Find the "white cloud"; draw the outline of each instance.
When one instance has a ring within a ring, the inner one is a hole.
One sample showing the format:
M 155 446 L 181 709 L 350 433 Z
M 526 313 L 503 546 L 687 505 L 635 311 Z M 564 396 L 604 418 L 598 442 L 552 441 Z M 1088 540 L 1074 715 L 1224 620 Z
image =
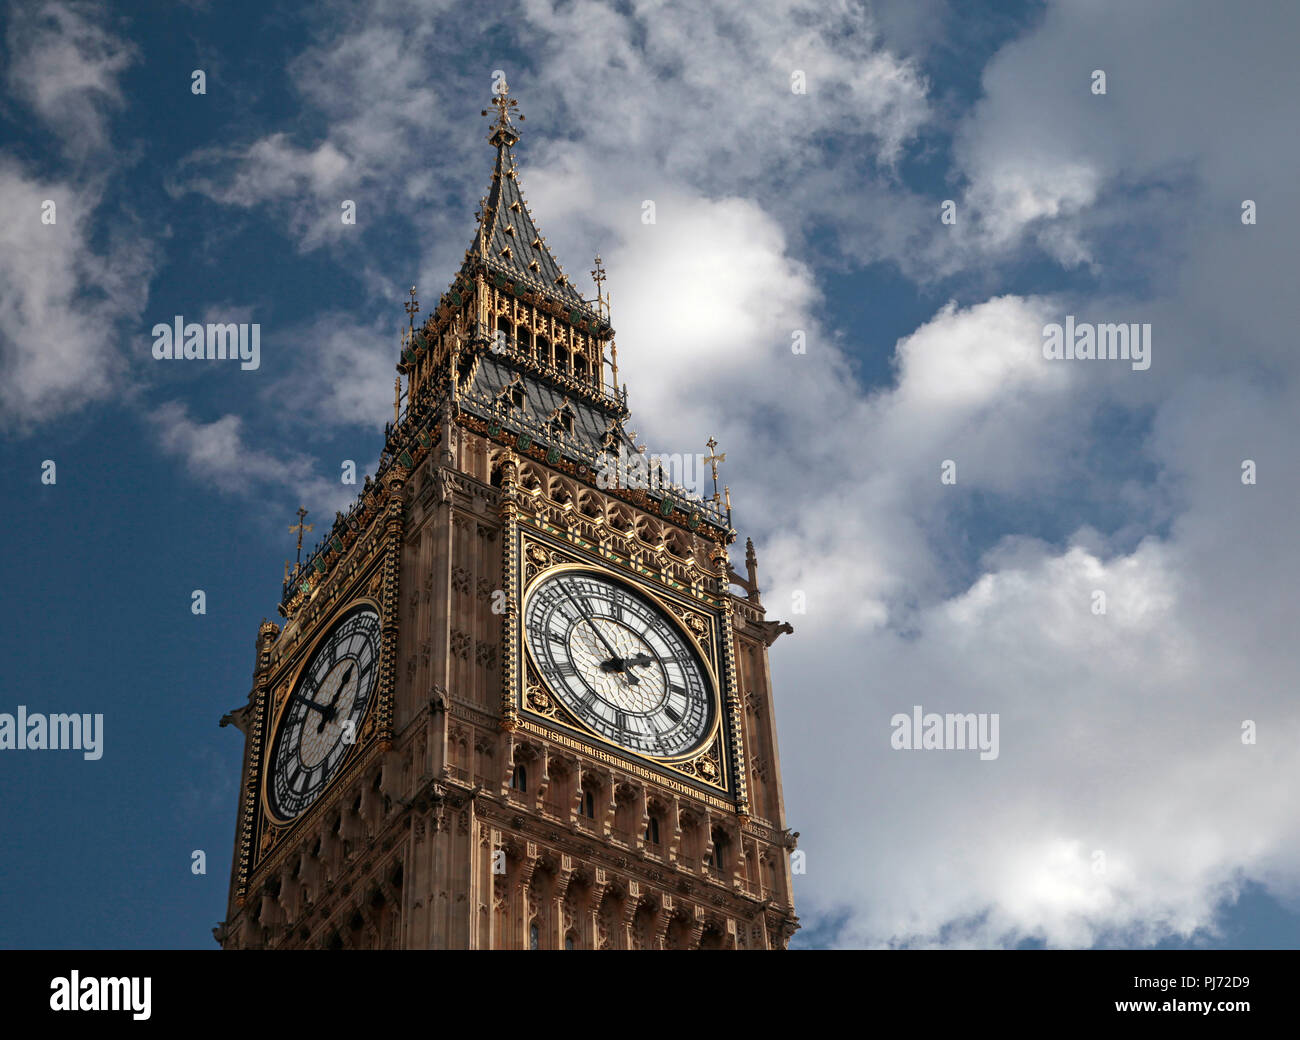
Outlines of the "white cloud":
M 76 172 L 52 176 L 11 158 L 0 157 L 0 411 L 0 426 L 20 430 L 63 416 L 122 387 L 128 356 L 121 346 L 124 329 L 138 319 L 145 301 L 153 260 L 153 247 L 131 220 L 122 217 L 106 236 L 97 235 L 98 212 L 105 198 L 104 173 L 113 163 L 101 155 L 108 143 L 108 118 L 123 100 L 117 79 L 135 57 L 134 48 L 104 27 L 105 11 L 92 3 L 18 4 L 10 14 L 5 41 L 11 57 L 6 81 L 12 93 L 56 133 Z M 52 202 L 54 223 L 43 220 Z
M 41 179 L 12 161 L 0 159 L 0 370 L 0 414 L 6 427 L 23 428 L 58 417 L 105 396 L 119 383 L 127 361 L 119 339 L 122 327 L 138 318 L 144 303 L 152 256 L 146 241 L 115 236 L 102 253 L 91 246 L 91 222 L 99 201 L 98 193 L 71 181 Z M 54 201 L 56 224 L 42 223 L 42 207 L 46 200 Z
M 398 339 L 395 329 L 359 323 L 346 314 L 330 312 L 320 316 L 305 327 L 287 332 L 284 338 L 288 350 L 297 355 L 290 373 L 271 387 L 268 395 L 280 408 L 326 427 L 353 425 L 381 431 L 386 421 L 391 421 Z
M 68 152 L 81 158 L 108 146 L 108 118 L 124 102 L 117 78 L 137 57 L 135 48 L 105 27 L 106 10 L 96 3 L 50 0 L 43 3 L 18 3 L 12 10 L 6 36 L 7 51 L 12 57 L 8 74 L 9 88 L 60 135 Z
M 317 475 L 315 460 L 296 452 L 278 455 L 251 447 L 246 441 L 243 418 L 229 413 L 207 423 L 192 418 L 184 403 L 165 402 L 150 413 L 149 418 L 159 437 L 159 445 L 165 452 L 182 460 L 191 476 L 223 492 L 253 498 L 267 489 L 294 491 L 303 502 L 311 502 L 316 510 L 341 509 L 355 498 L 355 489 Z

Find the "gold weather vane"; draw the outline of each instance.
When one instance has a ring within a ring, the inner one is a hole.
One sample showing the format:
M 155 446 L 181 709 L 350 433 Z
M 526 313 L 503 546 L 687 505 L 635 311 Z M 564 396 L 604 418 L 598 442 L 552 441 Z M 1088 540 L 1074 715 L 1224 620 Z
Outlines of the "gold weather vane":
M 714 489 L 713 494 L 713 502 L 717 503 L 719 499 L 718 484 L 718 465 L 726 459 L 725 453 L 715 454 L 705 456 L 704 462 L 711 464 Z M 712 453 L 719 443 L 711 436 L 706 443 Z M 731 507 L 728 501 L 728 509 Z
M 496 121 L 493 125 L 493 132 L 490 139 L 495 138 L 498 133 L 504 131 L 517 138 L 517 132 L 513 130 L 510 117 L 512 109 L 517 109 L 518 101 L 508 96 L 508 84 L 503 76 L 499 82 L 499 87 L 494 87 L 494 97 L 490 103 L 497 109 Z M 520 113 L 516 113 L 520 122 L 524 121 L 525 116 Z M 481 111 L 482 116 L 487 117 L 489 113 L 486 109 Z
M 301 552 L 304 532 L 309 532 L 313 530 L 314 525 L 304 523 L 308 511 L 301 506 L 297 512 L 298 524 L 288 527 L 289 533 L 297 533 L 297 551 L 295 567 L 295 575 L 301 566 Z M 286 560 L 286 582 L 288 573 L 288 565 Z
M 404 308 L 408 315 L 409 326 L 413 339 L 414 329 L 414 317 L 420 310 L 419 302 L 416 298 L 416 287 L 413 285 L 409 291 L 410 301 L 404 303 Z
M 602 317 L 608 317 L 608 305 L 603 293 L 603 284 L 606 280 L 606 274 L 602 264 L 602 257 L 598 253 L 594 259 L 595 267 L 590 273 L 596 285 L 598 310 Z

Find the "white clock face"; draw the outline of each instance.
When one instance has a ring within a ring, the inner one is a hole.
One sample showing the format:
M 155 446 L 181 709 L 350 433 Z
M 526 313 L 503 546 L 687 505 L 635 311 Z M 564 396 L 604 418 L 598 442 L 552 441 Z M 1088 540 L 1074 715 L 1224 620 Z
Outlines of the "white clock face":
M 713 686 L 695 648 L 674 621 L 648 597 L 629 586 L 593 572 L 572 570 L 541 580 L 528 597 L 524 619 L 527 641 L 536 665 L 558 699 L 587 727 L 618 745 L 648 757 L 671 758 L 693 751 L 711 734 L 714 722 Z
M 337 774 L 355 743 L 377 679 L 380 641 L 379 616 L 371 606 L 358 606 L 343 615 L 318 645 L 300 675 L 284 709 L 273 741 L 266 787 L 267 802 L 273 815 L 283 821 L 292 820 L 310 807 Z

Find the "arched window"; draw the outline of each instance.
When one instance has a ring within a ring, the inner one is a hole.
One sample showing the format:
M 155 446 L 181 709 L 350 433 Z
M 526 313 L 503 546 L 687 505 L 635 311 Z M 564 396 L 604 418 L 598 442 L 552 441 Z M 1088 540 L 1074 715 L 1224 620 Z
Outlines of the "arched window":
M 576 949 L 576 943 L 574 934 L 571 932 L 566 934 L 564 942 L 564 950 L 572 950 Z
M 554 367 L 565 374 L 569 371 L 569 353 L 566 348 L 557 345 L 555 352 Z
M 527 777 L 526 766 L 522 763 L 516 764 L 512 773 L 510 785 L 512 789 L 522 792 L 527 792 Z
M 539 929 L 537 923 L 533 921 L 529 928 L 529 950 L 537 950 L 539 946 Z
M 657 845 L 660 843 L 659 823 L 657 816 L 651 816 L 648 821 L 645 833 L 644 839 L 647 843 Z
M 728 838 L 724 832 L 715 829 L 712 834 L 713 846 L 708 865 L 715 870 L 722 871 L 726 869 L 728 858 L 727 854 Z
M 521 325 L 517 331 L 517 344 L 519 349 L 526 353 L 530 352 L 532 348 L 532 341 L 531 332 L 525 327 Z
M 579 814 L 589 819 L 594 819 L 595 815 L 594 810 L 594 795 L 591 789 L 583 789 L 580 799 L 579 810 Z

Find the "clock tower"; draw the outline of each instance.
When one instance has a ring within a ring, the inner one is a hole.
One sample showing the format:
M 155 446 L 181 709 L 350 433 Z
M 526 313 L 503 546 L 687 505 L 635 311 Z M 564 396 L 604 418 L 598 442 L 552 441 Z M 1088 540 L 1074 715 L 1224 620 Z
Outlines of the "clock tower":
M 224 948 L 375 948 L 538 949 L 784 948 L 797 926 L 791 891 L 792 832 L 786 828 L 767 649 L 790 626 L 765 618 L 750 543 L 742 576 L 728 560 L 734 538 L 729 497 L 711 496 L 669 483 L 661 460 L 633 444 L 598 257 L 596 301 L 584 300 L 552 257 L 523 196 L 513 151 L 518 115 L 503 83 L 493 103 L 494 170 L 465 261 L 421 327 L 412 319 L 397 368 L 406 380 L 375 476 L 284 586 L 280 624 L 261 623 L 249 700 L 221 720 L 244 733 L 245 745 L 227 918 L 213 933 Z

